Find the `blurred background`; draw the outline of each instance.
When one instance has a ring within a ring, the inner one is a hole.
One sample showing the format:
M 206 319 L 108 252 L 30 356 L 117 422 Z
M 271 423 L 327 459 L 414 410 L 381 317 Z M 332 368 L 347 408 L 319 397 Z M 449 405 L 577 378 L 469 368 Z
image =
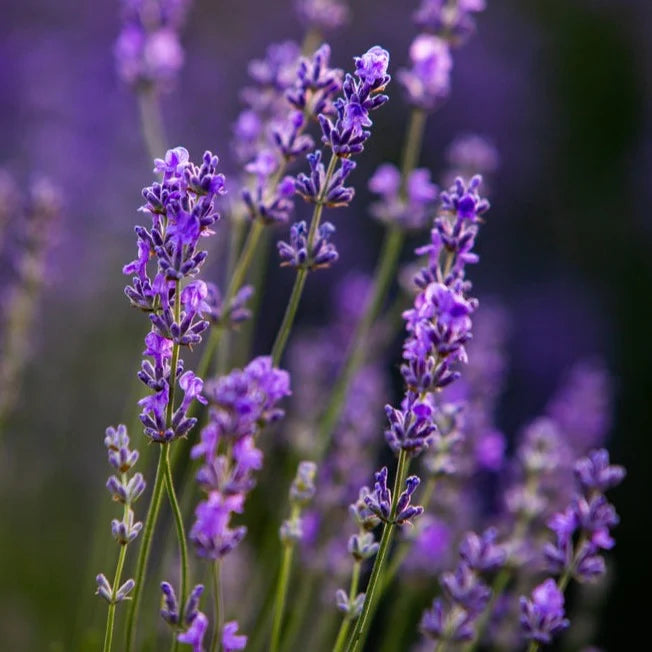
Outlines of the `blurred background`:
M 613 497 L 622 519 L 612 557 L 614 573 L 597 643 L 610 650 L 640 628 L 649 608 L 637 589 L 652 582 L 648 551 L 652 545 L 651 464 L 652 345 L 650 338 L 652 155 L 652 6 L 648 0 L 491 0 L 478 21 L 478 33 L 455 57 L 451 99 L 429 120 L 421 162 L 438 181 L 446 167 L 444 150 L 457 135 L 473 131 L 491 139 L 500 154 L 500 166 L 491 179 L 492 208 L 478 244 L 481 262 L 471 273 L 478 296 L 502 303 L 509 315 L 509 377 L 499 416 L 500 427 L 510 435 L 542 410 L 574 361 L 594 356 L 602 357 L 614 379 L 615 405 L 609 446 L 614 460 L 627 466 L 629 476 Z M 53 231 L 36 318 L 29 336 L 30 357 L 13 411 L 6 421 L 0 447 L 0 647 L 9 650 L 69 650 L 79 629 L 102 625 L 105 609 L 93 595 L 96 514 L 109 501 L 104 488 L 107 469 L 102 441 L 105 427 L 130 418 L 136 395 L 130 390 L 142 349 L 143 321 L 123 297 L 122 265 L 133 258 L 141 188 L 152 181 L 152 165 L 144 145 L 134 93 L 117 79 L 112 51 L 120 26 L 118 2 L 26 0 L 4 6 L 0 35 L 0 164 L 25 185 L 44 174 L 62 190 L 63 214 Z M 196 160 L 206 148 L 219 154 L 227 171 L 234 166 L 229 150 L 232 124 L 241 107 L 239 91 L 247 82 L 247 63 L 274 41 L 302 38 L 290 1 L 264 2 L 257 0 L 194 0 L 182 38 L 187 60 L 177 86 L 161 101 L 168 145 L 184 144 Z M 340 263 L 310 279 L 298 324 L 319 324 L 325 314 L 324 296 L 347 271 L 371 271 L 382 237 L 382 226 L 369 218 L 366 180 L 381 161 L 398 161 L 406 110 L 396 84 L 388 106 L 376 115 L 376 128 L 352 181 L 358 193 L 351 209 L 335 216 Z M 408 45 L 416 31 L 409 18 L 414 1 L 354 0 L 351 23 L 331 40 L 334 65 L 350 68 L 351 58 L 377 43 L 391 51 L 393 69 L 406 62 Z M 278 269 L 272 254 L 263 318 L 256 336 L 256 354 L 268 351 L 293 280 L 290 272 Z M 9 287 L 15 263 L 5 247 L 0 270 L 1 294 Z M 225 256 L 218 234 L 212 261 Z M 94 601 L 98 608 L 79 612 L 79 605 Z

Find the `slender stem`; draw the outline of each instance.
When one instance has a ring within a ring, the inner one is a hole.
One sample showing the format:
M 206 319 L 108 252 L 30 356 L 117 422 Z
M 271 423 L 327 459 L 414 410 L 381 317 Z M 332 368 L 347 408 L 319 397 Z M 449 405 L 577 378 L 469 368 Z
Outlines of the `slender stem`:
M 144 528 L 144 532 L 136 570 L 136 583 L 131 608 L 128 615 L 126 634 L 126 648 L 128 652 L 133 649 L 136 622 L 140 603 L 140 597 L 148 563 L 153 533 L 160 509 L 163 481 L 165 483 L 176 523 L 182 560 L 181 587 L 181 594 L 182 604 L 185 604 L 187 565 L 187 553 L 183 523 L 172 481 L 169 456 L 169 443 L 162 443 L 156 474 L 154 489 Z M 170 427 L 172 420 L 177 381 L 177 368 L 179 360 L 180 345 L 174 342 L 173 346 L 170 367 L 170 385 L 168 403 L 166 411 L 166 429 Z M 175 302 L 174 309 L 175 321 L 180 322 L 180 285 L 178 279 L 175 283 Z
M 427 117 L 427 113 L 419 109 L 413 109 L 410 115 L 401 158 L 401 192 L 405 195 L 408 177 L 411 171 L 415 169 L 420 156 Z
M 114 580 L 112 587 L 112 601 L 109 605 L 103 651 L 110 652 L 112 645 L 114 624 L 116 605 L 115 599 L 117 591 L 120 587 L 122 573 L 126 556 L 126 544 L 120 546 L 120 548 Z M 129 507 L 125 504 L 125 517 Z
M 271 639 L 269 648 L 270 652 L 278 652 L 279 648 L 281 630 L 284 612 L 294 547 L 293 543 L 285 543 L 283 557 L 277 587 L 274 610 L 274 616 Z
M 341 624 L 335 644 L 332 652 L 341 652 L 342 649 L 347 639 L 348 633 L 352 622 L 352 618 L 351 614 L 346 614 Z M 361 566 L 361 562 L 357 560 L 354 564 L 350 586 L 349 595 L 349 605 L 352 605 L 357 595 Z
M 303 291 L 307 277 L 307 269 L 298 269 L 292 291 L 284 316 L 272 349 L 272 358 L 274 366 L 279 363 L 292 327 L 294 320 Z
M 185 605 L 187 594 L 188 560 L 187 544 L 182 515 L 174 488 L 171 470 L 169 452 L 169 446 L 167 446 L 165 451 L 164 462 L 164 468 L 166 483 L 166 487 L 170 504 L 172 509 L 178 539 L 180 554 L 180 575 L 181 579 L 180 600 L 180 605 Z M 175 637 L 175 644 L 172 649 L 176 649 L 177 643 Z
M 141 125 L 145 143 L 149 156 L 153 159 L 162 156 L 166 148 L 163 123 L 157 94 L 154 87 L 147 87 L 142 89 L 137 93 L 140 112 Z
M 396 526 L 394 522 L 396 515 L 398 499 L 408 471 L 409 461 L 406 451 L 401 450 L 399 456 L 392 497 L 392 502 L 389 521 L 385 523 L 378 551 L 366 591 L 364 606 L 348 645 L 347 652 L 353 652 L 362 649 L 369 629 L 376 604 L 378 589 L 382 584 L 382 576 L 394 530 Z
M 292 327 L 307 278 L 307 268 L 301 268 L 297 272 L 290 299 L 272 349 L 272 358 L 275 365 L 279 364 Z M 324 179 L 321 192 L 316 202 L 312 217 L 307 240 L 307 250 L 311 251 L 320 222 L 323 210 L 325 193 L 336 166 L 338 156 L 332 154 Z
M 221 648 L 221 643 L 220 638 L 223 625 L 223 601 L 221 577 L 221 560 L 216 560 L 212 565 L 212 577 L 214 604 L 214 627 L 213 636 L 211 644 L 211 652 L 218 652 Z
M 312 598 L 314 594 L 316 577 L 314 573 L 305 568 L 302 574 L 302 583 L 301 590 L 295 601 L 295 605 L 288 615 L 288 622 L 281 640 L 281 649 L 286 650 L 292 650 L 296 649 L 295 644 L 296 638 L 300 632 L 301 626 L 305 624 L 304 619 L 305 614 L 308 613 L 313 603 Z
M 161 444 L 158 464 L 156 472 L 152 494 L 144 526 L 135 575 L 135 584 L 129 610 L 127 616 L 125 649 L 129 652 L 134 648 L 135 629 L 140 605 L 140 601 L 147 570 L 153 535 L 161 504 L 164 475 L 165 460 L 167 444 Z

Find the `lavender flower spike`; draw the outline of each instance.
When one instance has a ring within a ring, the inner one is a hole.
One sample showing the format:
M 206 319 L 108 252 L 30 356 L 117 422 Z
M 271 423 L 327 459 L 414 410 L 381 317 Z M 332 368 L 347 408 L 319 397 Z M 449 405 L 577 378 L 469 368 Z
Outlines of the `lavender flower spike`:
M 564 617 L 564 596 L 552 579 L 548 579 L 535 588 L 530 599 L 521 596 L 520 603 L 521 614 L 520 620 L 525 636 L 530 639 L 546 644 L 551 642 L 553 636 L 569 626 L 569 620 Z
M 247 641 L 247 636 L 235 634 L 238 630 L 238 623 L 235 621 L 225 622 L 222 631 L 222 636 L 221 641 L 224 652 L 233 652 L 245 649 Z
M 418 476 L 411 476 L 406 479 L 406 488 L 400 495 L 397 502 L 396 517 L 390 520 L 392 497 L 391 492 L 387 485 L 387 478 L 388 472 L 387 467 L 383 467 L 380 471 L 375 474 L 375 480 L 374 491 L 364 496 L 364 501 L 368 508 L 383 522 L 402 525 L 423 513 L 423 507 L 409 504 L 411 497 L 420 483 Z

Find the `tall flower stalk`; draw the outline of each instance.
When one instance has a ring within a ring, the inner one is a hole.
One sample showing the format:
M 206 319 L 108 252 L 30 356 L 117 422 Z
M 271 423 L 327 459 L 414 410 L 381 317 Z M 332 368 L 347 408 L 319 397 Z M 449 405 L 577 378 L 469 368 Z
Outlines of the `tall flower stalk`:
M 462 45 L 473 30 L 474 26 L 470 13 L 484 8 L 482 1 L 464 8 L 455 0 L 434 2 L 426 0 L 414 15 L 415 21 L 422 31 L 414 40 L 410 49 L 411 68 L 399 70 L 398 79 L 403 88 L 410 110 L 399 171 L 391 164 L 383 164 L 369 182 L 370 189 L 381 196 L 381 200 L 371 211 L 388 226 L 374 274 L 373 291 L 347 350 L 346 358 L 320 420 L 316 459 L 321 459 L 328 447 L 349 386 L 365 357 L 365 345 L 372 327 L 381 310 L 397 268 L 407 230 L 423 228 L 429 217 L 427 207 L 437 196 L 437 187 L 429 185 L 427 170 L 416 170 L 428 116 L 446 100 L 450 91 L 450 74 L 452 66 L 451 48 Z
M 184 524 L 174 488 L 169 457 L 169 444 L 190 431 L 198 420 L 188 414 L 194 401 L 206 402 L 202 395 L 203 381 L 191 371 L 185 371 L 180 355 L 181 347 L 197 345 L 209 324 L 203 317 L 211 309 L 207 303 L 208 289 L 203 281 L 189 280 L 197 275 L 207 254 L 198 249 L 200 237 L 212 234 L 210 227 L 220 218 L 214 207 L 216 197 L 225 192 L 224 176 L 216 172 L 218 159 L 209 152 L 205 152 L 200 167 L 190 162 L 188 152 L 183 148 L 176 148 L 155 161 L 155 172 L 162 174 L 162 180 L 142 190 L 146 202 L 142 209 L 152 217 L 152 228 L 136 227 L 139 257 L 124 267 L 123 273 L 132 276 L 132 284 L 126 287 L 125 292 L 133 306 L 148 314 L 152 327 L 145 340 L 145 357 L 137 376 L 153 393 L 138 402 L 142 409 L 140 417 L 146 437 L 160 445 L 160 454 L 136 569 L 136 585 L 126 625 L 126 649 L 132 649 L 135 641 L 135 630 L 154 531 L 160 507 L 163 485 L 167 491 L 175 522 L 181 558 L 181 603 L 185 604 L 187 589 L 188 561 Z M 149 263 L 153 257 L 157 263 L 152 271 Z M 177 401 L 178 390 L 183 392 L 182 401 Z
M 407 479 L 406 492 L 398 496 L 407 475 L 410 458 L 418 455 L 437 441 L 435 415 L 438 409 L 436 398 L 437 393 L 460 377 L 456 366 L 466 361 L 465 345 L 471 336 L 471 316 L 478 302 L 468 296 L 471 286 L 465 275 L 465 264 L 477 262 L 477 257 L 472 251 L 481 216 L 490 206 L 476 193 L 481 180 L 476 176 L 467 186 L 460 178 L 448 193 L 442 193 L 441 209 L 431 234 L 431 244 L 416 251 L 420 254 L 428 254 L 428 266 L 422 269 L 415 278 L 415 283 L 421 290 L 415 300 L 413 308 L 404 313 L 408 335 L 404 345 L 402 374 L 406 384 L 406 393 L 400 409 L 386 406 L 389 427 L 385 434 L 388 445 L 398 457 L 398 462 L 392 499 L 386 488 L 386 468 L 382 479 L 377 473 L 376 494 L 382 507 L 383 533 L 366 593 L 364 606 L 346 649 L 353 652 L 361 649 L 366 639 L 381 588 L 389 549 L 399 514 L 404 507 L 401 501 L 408 491 L 408 499 L 420 481 L 414 476 Z M 375 507 L 374 498 L 366 497 L 370 509 Z
M 97 594 L 109 603 L 103 648 L 104 652 L 111 652 L 113 639 L 115 613 L 117 604 L 127 599 L 135 584 L 132 578 L 122 583 L 122 577 L 128 544 L 134 541 L 142 529 L 142 523 L 135 521 L 132 506 L 145 490 L 145 482 L 141 473 L 136 473 L 130 478 L 128 474 L 138 460 L 138 451 L 131 449 L 129 437 L 125 426 L 121 425 L 116 429 L 108 427 L 104 443 L 107 449 L 109 464 L 120 474 L 110 476 L 107 482 L 107 487 L 115 501 L 123 504 L 123 515 L 121 520 L 116 519 L 112 520 L 112 534 L 120 546 L 116 569 L 112 584 L 102 573 L 97 576 Z
M 386 50 L 375 46 L 360 57 L 355 57 L 355 77 L 347 73 L 342 87 L 343 95 L 330 104 L 324 103 L 317 114 L 322 132 L 322 142 L 331 149 L 331 156 L 327 169 L 322 162 L 320 150 L 308 155 L 310 175 L 300 174 L 296 181 L 296 191 L 307 201 L 315 205 L 309 227 L 302 221 L 292 226 L 290 242 L 279 242 L 279 253 L 285 265 L 295 268 L 297 273 L 289 301 L 272 350 L 272 358 L 276 361 L 280 360 L 293 324 L 309 270 L 328 266 L 337 259 L 337 252 L 329 240 L 335 229 L 330 223 L 320 224 L 324 206 L 337 207 L 348 205 L 354 194 L 353 189 L 343 184 L 356 165 L 350 157 L 363 151 L 365 142 L 370 136 L 368 129 L 372 124 L 369 113 L 383 105 L 389 98 L 382 93 L 391 79 L 387 72 L 390 57 Z

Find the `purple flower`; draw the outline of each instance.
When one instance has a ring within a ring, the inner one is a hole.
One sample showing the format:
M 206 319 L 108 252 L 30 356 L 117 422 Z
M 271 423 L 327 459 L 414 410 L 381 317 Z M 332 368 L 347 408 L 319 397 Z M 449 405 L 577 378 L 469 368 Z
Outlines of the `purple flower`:
M 442 598 L 438 598 L 433 601 L 432 608 L 424 613 L 419 626 L 420 631 L 433 640 L 449 640 L 454 642 L 467 641 L 473 637 L 474 631 L 472 623 L 472 616 L 462 608 L 454 607 L 446 612 Z
M 361 79 L 363 83 L 371 87 L 377 88 L 379 84 L 382 88 L 390 79 L 387 73 L 389 64 L 389 53 L 384 49 L 379 46 L 374 46 L 360 57 L 354 57 L 355 67 L 355 74 Z
M 229 621 L 223 625 L 221 641 L 224 652 L 232 652 L 245 649 L 247 641 L 247 636 L 235 634 L 238 630 L 238 623 L 235 621 Z
M 489 202 L 481 197 L 477 191 L 482 181 L 481 175 L 475 175 L 467 185 L 461 178 L 456 179 L 455 184 L 446 192 L 441 193 L 442 209 L 456 215 L 459 220 L 467 220 L 473 223 L 477 222 L 479 217 L 485 213 L 490 207 Z
M 331 51 L 329 44 L 323 44 L 315 52 L 311 58 L 301 58 L 295 83 L 286 93 L 288 101 L 301 112 L 296 117 L 310 115 L 316 117 L 320 114 L 333 113 L 333 99 L 340 92 L 342 85 L 343 70 L 329 67 Z
M 211 420 L 218 428 L 222 436 L 238 439 L 244 436 L 253 434 L 261 427 L 282 417 L 284 413 L 277 405 L 280 400 L 291 393 L 288 373 L 272 366 L 271 357 L 262 356 L 255 359 L 242 370 L 236 369 L 228 375 L 206 383 L 205 394 L 211 404 Z
M 295 5 L 297 13 L 302 23 L 309 29 L 313 29 L 319 32 L 335 30 L 340 28 L 349 21 L 350 13 L 349 8 L 339 0 L 296 0 Z
M 608 451 L 604 449 L 589 452 L 587 457 L 580 459 L 575 465 L 574 469 L 576 477 L 585 490 L 603 492 L 610 488 L 618 485 L 624 479 L 626 472 L 622 466 L 614 465 L 610 465 Z
M 184 53 L 179 41 L 178 31 L 182 27 L 189 2 L 185 0 L 164 0 L 154 5 L 138 2 L 123 2 L 123 28 L 113 48 L 119 75 L 126 83 L 134 85 L 153 85 L 159 90 L 169 90 L 184 62 Z
M 457 565 L 456 571 L 443 573 L 440 580 L 442 587 L 446 592 L 451 602 L 461 605 L 469 614 L 477 614 L 483 611 L 487 604 L 492 591 L 484 583 L 480 581 L 477 575 L 472 568 L 463 562 Z
M 307 156 L 310 169 L 310 176 L 300 172 L 295 182 L 296 192 L 307 201 L 313 203 L 321 203 L 332 208 L 337 207 L 347 206 L 353 198 L 355 189 L 343 185 L 347 178 L 357 165 L 346 158 L 339 161 L 339 166 L 327 183 L 326 178 L 326 171 L 323 163 L 321 150 L 317 150 Z
M 444 40 L 435 36 L 421 33 L 413 42 L 410 48 L 410 57 L 412 68 L 398 71 L 398 79 L 404 89 L 409 103 L 424 110 L 432 110 L 444 99 L 448 96 L 450 85 L 450 74 L 452 67 L 452 60 L 448 45 Z
M 318 229 L 314 244 L 310 248 L 308 242 L 308 228 L 306 222 L 302 221 L 292 225 L 290 232 L 290 242 L 278 241 L 277 246 L 282 261 L 281 266 L 289 266 L 295 269 L 308 269 L 313 270 L 328 267 L 339 258 L 335 245 L 330 242 L 330 237 L 335 231 L 335 227 L 329 222 L 322 223 Z
M 336 114 L 334 121 L 323 112 L 318 116 L 322 131 L 322 142 L 330 147 L 335 154 L 341 157 L 361 152 L 370 134 L 365 128 L 371 126 L 369 112 L 378 108 L 388 100 L 387 96 L 381 93 L 391 78 L 386 73 L 389 56 L 387 52 L 378 46 L 374 47 L 360 57 L 355 58 L 357 80 L 347 73 L 342 87 L 343 95 L 334 102 Z
M 369 181 L 369 190 L 381 196 L 381 200 L 373 203 L 370 209 L 373 216 L 380 220 L 390 224 L 399 225 L 407 229 L 421 229 L 431 218 L 431 213 L 438 194 L 438 187 L 430 182 L 430 172 L 425 169 L 416 169 L 410 172 L 407 178 L 405 192 L 401 192 L 400 174 L 397 168 L 390 164 L 382 164 Z
M 397 454 L 401 449 L 405 450 L 411 455 L 418 455 L 432 443 L 436 429 L 433 419 L 433 409 L 428 405 L 412 399 L 407 402 L 403 409 L 398 410 L 389 405 L 385 406 L 385 411 L 391 428 L 385 431 L 385 437 L 391 449 Z
M 475 23 L 472 14 L 483 11 L 486 5 L 485 0 L 459 0 L 455 2 L 449 2 L 445 0 L 423 0 L 414 15 L 414 19 L 418 26 L 426 31 L 433 32 L 450 41 L 452 45 L 461 45 L 475 30 Z
M 497 532 L 494 528 L 489 528 L 479 536 L 474 532 L 470 532 L 466 534 L 460 546 L 460 556 L 465 563 L 471 568 L 476 571 L 481 572 L 493 571 L 502 566 L 506 561 L 507 557 L 506 552 L 503 547 L 496 544 Z
M 226 497 L 217 491 L 212 491 L 205 501 L 200 502 L 195 512 L 196 520 L 190 532 L 190 538 L 194 545 L 199 556 L 211 559 L 218 559 L 223 557 L 234 549 L 245 536 L 246 529 L 243 525 L 235 528 L 230 527 L 231 513 L 241 513 L 243 509 L 243 496 L 239 494 Z
M 410 504 L 411 497 L 420 483 L 418 476 L 411 476 L 406 479 L 406 488 L 399 496 L 396 506 L 396 514 L 392 520 L 391 515 L 392 496 L 387 484 L 387 478 L 388 472 L 387 467 L 383 467 L 379 472 L 375 473 L 374 493 L 368 493 L 362 498 L 369 510 L 384 522 L 402 525 L 423 513 L 423 507 Z
M 383 163 L 376 171 L 369 181 L 368 186 L 373 193 L 381 195 L 384 198 L 393 197 L 397 195 L 400 187 L 400 173 L 396 166 L 388 163 Z
M 538 641 L 545 644 L 550 643 L 554 635 L 568 627 L 570 623 L 564 616 L 564 596 L 552 579 L 548 579 L 533 590 L 531 599 L 521 596 L 520 601 L 521 614 L 520 621 L 526 638 Z
M 199 611 L 196 616 L 186 631 L 177 635 L 177 640 L 182 643 L 188 644 L 193 646 L 193 652 L 204 652 L 203 639 L 208 627 L 208 620 L 205 614 Z

